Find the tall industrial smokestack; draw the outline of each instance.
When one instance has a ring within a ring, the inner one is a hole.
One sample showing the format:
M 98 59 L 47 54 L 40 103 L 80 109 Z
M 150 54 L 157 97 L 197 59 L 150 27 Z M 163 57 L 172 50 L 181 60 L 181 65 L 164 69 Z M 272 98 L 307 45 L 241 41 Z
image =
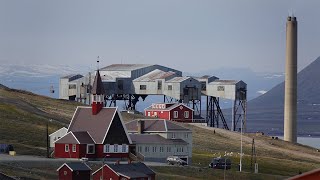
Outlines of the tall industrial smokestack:
M 297 143 L 297 26 L 297 22 L 296 17 L 292 16 L 287 18 L 286 29 L 286 62 L 285 85 L 285 95 L 284 118 L 284 140 L 287 141 Z

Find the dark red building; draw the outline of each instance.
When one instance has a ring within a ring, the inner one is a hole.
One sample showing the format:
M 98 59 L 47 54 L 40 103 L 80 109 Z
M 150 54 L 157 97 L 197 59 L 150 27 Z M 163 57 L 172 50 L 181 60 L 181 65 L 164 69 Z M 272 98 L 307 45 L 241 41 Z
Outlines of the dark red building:
M 103 107 L 104 97 L 104 91 L 100 75 L 98 71 L 94 81 L 92 92 L 92 98 L 93 102 L 91 107 L 77 107 L 77 108 L 69 125 L 66 135 L 55 141 L 55 157 L 58 158 L 83 158 L 82 157 L 95 159 L 98 158 L 103 158 L 107 156 L 110 158 L 125 158 L 129 157 L 129 144 L 131 144 L 131 140 L 122 121 L 121 117 L 116 108 L 112 107 Z
M 152 117 L 157 117 L 157 118 L 169 120 L 181 122 L 192 122 L 193 118 L 193 109 L 181 103 L 155 103 L 145 109 L 145 116 Z
M 69 163 L 65 163 L 57 169 L 57 170 L 59 174 L 59 180 L 90 180 L 91 170 L 91 168 L 87 165 L 85 163 L 77 162 L 73 162 Z
M 320 178 L 320 168 L 318 169 L 313 170 L 300 174 L 295 176 L 287 179 L 288 180 L 319 180 Z
M 120 164 L 106 164 L 93 173 L 93 180 L 128 180 L 132 179 L 139 180 L 155 180 L 155 172 L 153 171 L 143 163 L 139 162 L 138 163 Z

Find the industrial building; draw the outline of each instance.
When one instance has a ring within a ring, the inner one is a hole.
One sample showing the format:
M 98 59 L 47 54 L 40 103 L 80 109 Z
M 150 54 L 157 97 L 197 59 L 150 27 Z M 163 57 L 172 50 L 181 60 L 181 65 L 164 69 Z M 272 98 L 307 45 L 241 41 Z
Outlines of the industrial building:
M 212 127 L 221 127 L 229 129 L 219 105 L 219 98 L 229 99 L 234 101 L 233 107 L 232 124 L 231 130 L 237 130 L 237 126 L 238 122 L 242 122 L 245 131 L 246 123 L 246 94 L 247 88 L 245 82 L 238 80 L 221 80 L 214 76 L 191 77 L 187 76 L 182 76 L 182 72 L 171 68 L 159 65 L 137 64 L 113 64 L 99 69 L 105 93 L 104 100 L 106 106 L 112 107 L 117 106 L 117 101 L 123 101 L 127 110 L 135 110 L 136 103 L 140 100 L 144 100 L 148 95 L 163 95 L 163 103 L 183 103 L 194 110 L 194 122 L 205 122 Z M 88 104 L 92 102 L 90 95 L 95 74 L 90 72 L 87 76 L 78 75 L 66 76 L 60 78 L 60 89 L 59 98 L 62 99 L 74 100 Z M 206 99 L 206 115 L 203 117 L 201 102 L 202 99 Z

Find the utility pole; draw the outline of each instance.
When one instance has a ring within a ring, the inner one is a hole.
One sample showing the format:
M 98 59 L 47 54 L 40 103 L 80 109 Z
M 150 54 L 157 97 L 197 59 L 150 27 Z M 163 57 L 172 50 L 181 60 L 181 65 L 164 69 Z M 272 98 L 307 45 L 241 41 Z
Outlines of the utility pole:
M 49 151 L 50 146 L 49 148 L 49 130 L 48 129 L 49 121 L 47 121 L 46 126 L 46 138 L 47 152 L 47 158 L 51 157 L 50 156 Z

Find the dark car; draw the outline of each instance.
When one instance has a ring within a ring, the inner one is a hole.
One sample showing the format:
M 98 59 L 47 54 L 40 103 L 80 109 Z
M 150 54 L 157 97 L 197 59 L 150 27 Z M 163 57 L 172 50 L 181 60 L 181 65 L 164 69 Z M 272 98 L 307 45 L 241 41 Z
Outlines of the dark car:
M 231 169 L 231 160 L 227 158 L 214 158 L 209 165 L 209 168 L 220 169 Z
M 174 165 L 174 164 L 178 165 L 182 165 L 183 166 L 188 164 L 188 163 L 177 156 L 169 156 L 167 159 L 167 163 L 170 165 Z

